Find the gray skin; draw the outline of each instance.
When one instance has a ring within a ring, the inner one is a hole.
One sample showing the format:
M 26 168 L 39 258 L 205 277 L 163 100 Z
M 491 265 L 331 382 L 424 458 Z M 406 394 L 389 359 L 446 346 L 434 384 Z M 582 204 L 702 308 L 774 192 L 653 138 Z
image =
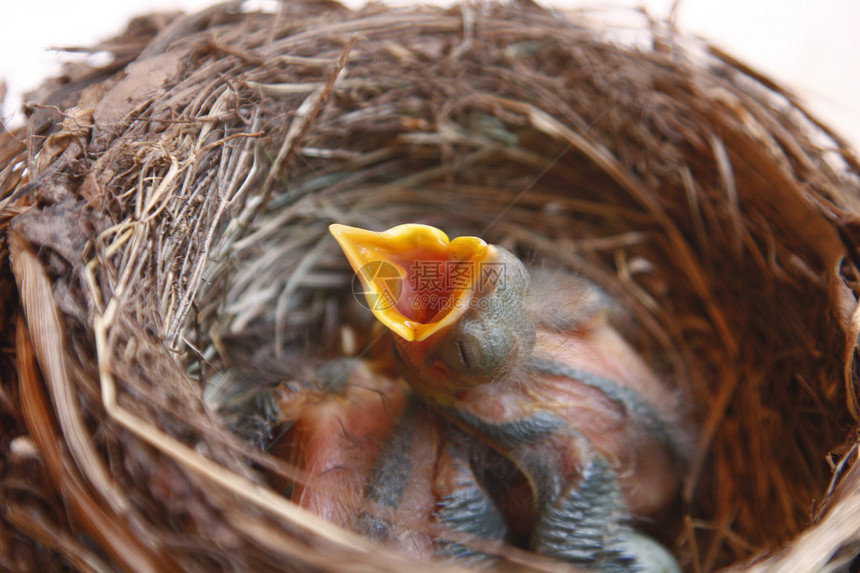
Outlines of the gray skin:
M 430 359 L 439 359 L 459 381 L 456 385 L 465 388 L 494 381 L 511 370 L 512 366 L 522 363 L 531 353 L 535 340 L 535 322 L 528 314 L 524 303 L 530 284 L 529 274 L 522 262 L 507 250 L 497 247 L 503 275 L 495 287 L 487 292 L 479 292 L 472 300 L 472 305 L 460 319 L 440 341 L 430 355 Z

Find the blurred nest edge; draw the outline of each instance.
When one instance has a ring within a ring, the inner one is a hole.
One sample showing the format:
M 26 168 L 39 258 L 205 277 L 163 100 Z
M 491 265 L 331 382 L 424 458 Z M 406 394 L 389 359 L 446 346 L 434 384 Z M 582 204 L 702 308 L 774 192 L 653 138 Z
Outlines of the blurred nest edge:
M 631 12 L 635 25 L 611 25 L 600 12 L 557 13 L 526 3 L 349 10 L 331 1 L 284 2 L 278 14 L 244 12 L 238 3 L 222 4 L 196 14 L 155 14 L 133 20 L 122 34 L 83 51 L 111 55 L 106 65 L 72 64 L 28 97 L 26 125 L 0 134 L 0 426 L 0 568 L 16 571 L 197 570 L 402 571 L 403 560 L 301 512 L 260 480 L 260 471 L 290 476 L 291 467 L 221 426 L 204 405 L 203 386 L 226 369 L 251 370 L 271 385 L 342 354 L 342 325 L 354 320 L 348 267 L 326 229 L 332 221 L 381 230 L 409 220 L 433 224 L 454 235 L 477 234 L 534 262 L 581 272 L 625 304 L 629 337 L 649 363 L 687 396 L 700 431 L 673 550 L 686 571 L 847 571 L 860 544 L 856 368 L 860 162 L 839 135 L 811 117 L 792 93 L 715 47 L 683 36 L 670 24 Z

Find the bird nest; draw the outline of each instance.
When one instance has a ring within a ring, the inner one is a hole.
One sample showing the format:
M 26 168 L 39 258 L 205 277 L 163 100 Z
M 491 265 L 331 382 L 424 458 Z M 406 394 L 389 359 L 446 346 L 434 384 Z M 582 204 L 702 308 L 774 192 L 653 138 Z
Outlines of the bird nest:
M 584 13 L 562 15 L 531 5 L 468 4 L 448 9 L 368 7 L 354 12 L 330 1 L 285 2 L 278 14 L 243 12 L 235 2 L 190 15 L 158 14 L 133 20 L 122 34 L 85 51 L 110 54 L 107 65 L 73 64 L 30 96 L 26 126 L 0 135 L 0 321 L 5 350 L 0 357 L 0 496 L 0 565 L 11 570 L 403 570 L 404 560 L 299 509 L 270 484 L 302 479 L 290 464 L 258 446 L 273 434 L 266 392 L 369 344 L 369 316 L 356 311 L 349 268 L 326 229 L 333 221 L 380 230 L 413 220 L 441 227 L 452 236 L 474 234 L 514 251 L 530 264 L 567 269 L 592 279 L 619 302 L 618 326 L 651 366 L 684 397 L 699 432 L 669 545 L 685 570 L 841 570 L 860 546 L 856 371 L 860 163 L 844 141 L 812 117 L 791 93 L 721 51 L 640 14 L 635 26 L 613 26 Z M 241 405 L 215 416 L 203 391 L 229 374 L 244 379 Z M 513 550 L 511 565 L 543 566 Z

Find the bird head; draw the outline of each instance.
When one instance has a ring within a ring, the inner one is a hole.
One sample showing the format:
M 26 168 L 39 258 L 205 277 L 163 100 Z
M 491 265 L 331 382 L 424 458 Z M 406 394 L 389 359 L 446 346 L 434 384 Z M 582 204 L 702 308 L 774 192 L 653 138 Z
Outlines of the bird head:
M 529 285 L 529 276 L 523 264 L 510 252 L 500 247 L 488 244 L 480 238 L 467 236 L 451 239 L 439 229 L 421 224 L 404 224 L 382 232 L 377 232 L 336 224 L 329 228 L 343 250 L 361 285 L 366 302 L 377 319 L 393 333 L 405 378 L 419 390 L 461 390 L 500 379 L 528 355 L 534 343 L 534 323 L 526 313 L 523 300 Z

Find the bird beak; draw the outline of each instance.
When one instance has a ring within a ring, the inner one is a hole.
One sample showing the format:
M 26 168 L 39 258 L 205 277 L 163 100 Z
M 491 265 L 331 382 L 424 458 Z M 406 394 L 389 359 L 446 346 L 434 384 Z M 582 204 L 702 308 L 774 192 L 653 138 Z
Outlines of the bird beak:
M 460 237 L 450 240 L 445 233 L 434 227 L 418 224 L 402 224 L 381 233 L 334 223 L 329 230 L 340 245 L 359 280 L 368 306 L 379 321 L 407 341 L 420 341 L 453 324 L 465 313 L 476 292 L 481 289 L 482 269 L 497 260 L 497 249 L 476 237 Z

